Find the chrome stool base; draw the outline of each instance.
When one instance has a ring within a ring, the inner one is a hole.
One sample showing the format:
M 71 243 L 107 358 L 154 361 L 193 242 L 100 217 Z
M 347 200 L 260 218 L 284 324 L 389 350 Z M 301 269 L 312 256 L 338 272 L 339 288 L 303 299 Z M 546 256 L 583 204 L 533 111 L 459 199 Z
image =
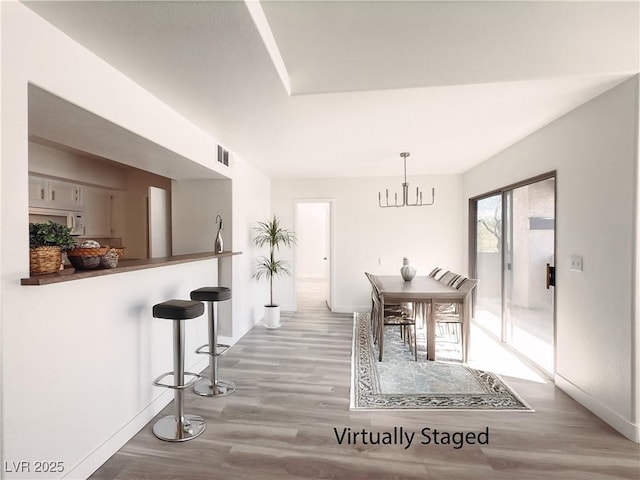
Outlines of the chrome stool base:
M 188 414 L 184 414 L 185 422 L 179 422 L 175 416 L 171 415 L 164 417 L 156 422 L 153 427 L 153 434 L 159 439 L 170 442 L 179 442 L 191 440 L 201 435 L 205 429 L 205 422 L 203 418 L 199 416 Z
M 226 287 L 204 287 L 191 292 L 191 299 L 208 303 L 208 343 L 201 346 L 195 350 L 197 354 L 209 355 L 209 361 L 208 378 L 203 378 L 197 381 L 194 386 L 194 393 L 201 396 L 210 397 L 220 397 L 232 394 L 236 391 L 236 386 L 233 382 L 226 380 L 220 380 L 218 377 L 218 358 L 225 355 L 230 348 L 230 345 L 219 344 L 217 340 L 218 331 L 217 322 L 215 311 L 216 307 L 216 303 L 231 299 L 231 294 L 230 289 Z
M 236 390 L 236 386 L 233 382 L 219 379 L 215 385 L 209 378 L 204 378 L 196 382 L 193 389 L 196 394 L 207 397 L 216 397 L 225 396 L 231 394 Z

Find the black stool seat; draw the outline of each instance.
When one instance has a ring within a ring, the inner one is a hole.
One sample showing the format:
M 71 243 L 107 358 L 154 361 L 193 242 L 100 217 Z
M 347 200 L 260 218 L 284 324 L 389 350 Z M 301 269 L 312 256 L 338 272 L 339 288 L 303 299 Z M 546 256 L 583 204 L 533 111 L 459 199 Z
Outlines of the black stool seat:
M 153 306 L 153 317 L 176 320 L 191 319 L 201 316 L 204 312 L 204 304 L 199 301 L 179 300 L 173 299 Z
M 190 295 L 192 300 L 205 301 L 210 301 L 214 302 L 227 300 L 231 298 L 231 292 L 230 288 L 226 287 L 203 287 L 196 290 L 192 291 Z

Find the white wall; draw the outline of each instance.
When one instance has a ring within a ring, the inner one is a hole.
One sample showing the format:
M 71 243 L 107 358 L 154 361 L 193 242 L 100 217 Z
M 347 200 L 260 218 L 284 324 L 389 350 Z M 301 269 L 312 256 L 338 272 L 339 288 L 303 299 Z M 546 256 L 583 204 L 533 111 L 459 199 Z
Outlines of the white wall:
M 4 356 L 3 340 L 3 310 L 1 307 L 3 304 L 3 288 L 0 286 L 0 392 L 4 391 L 4 377 L 2 365 Z M 2 106 L 4 90 L 3 85 L 3 77 L 0 72 L 0 160 L 4 159 L 4 153 L 2 146 L 4 143 L 4 130 L 2 127 L 3 123 L 6 119 Z M 7 204 L 4 202 L 3 181 L 3 169 L 0 165 L 0 225 L 4 225 L 4 206 Z M 4 466 L 4 435 L 0 426 L 0 464 Z M 3 244 L 2 235 L 0 231 L 0 273 L 2 272 L 3 258 Z M 4 417 L 4 401 L 0 393 L 0 423 Z M 4 43 L 2 33 L 0 29 L 0 54 L 4 51 Z M 0 6 L 0 28 L 3 23 L 3 12 Z
M 218 229 L 215 217 L 220 214 L 224 222 L 224 229 L 222 233 L 224 251 L 232 250 L 232 237 L 233 225 L 231 220 L 232 216 L 232 180 L 226 179 L 224 180 L 196 180 L 174 181 L 172 185 L 173 245 L 173 254 L 177 255 L 190 253 L 209 252 L 214 250 L 215 237 Z
M 295 228 L 297 237 L 296 268 L 298 278 L 327 278 L 327 262 L 323 259 L 329 256 L 327 240 L 329 207 L 329 203 L 299 203 Z
M 639 374 L 631 367 L 637 362 L 633 334 L 638 324 L 632 312 L 634 303 L 634 251 L 637 151 L 638 80 L 636 76 L 573 111 L 468 172 L 464 176 L 464 193 L 467 198 L 552 170 L 557 170 L 556 262 L 556 345 L 557 351 L 556 384 L 628 437 L 638 441 L 637 401 L 633 399 Z M 569 258 L 573 253 L 584 257 L 584 273 L 569 271 Z
M 198 129 L 131 80 L 57 30 L 18 2 L 0 2 L 2 63 L 1 76 L 0 169 L 1 219 L 0 239 L 2 360 L 2 457 L 0 461 L 53 459 L 64 462 L 68 478 L 85 478 L 130 438 L 155 412 L 172 398 L 149 384 L 161 371 L 171 369 L 171 322 L 151 318 L 151 305 L 172 297 L 185 298 L 190 290 L 210 282 L 217 269 L 217 261 L 211 260 L 40 287 L 22 287 L 19 279 L 28 276 L 28 82 L 211 170 L 220 173 L 226 167 L 218 166 L 214 156 L 216 140 Z M 237 161 L 239 190 L 246 196 L 239 208 L 241 222 L 251 211 L 269 209 L 269 180 Z M 248 266 L 238 263 L 245 270 L 238 273 L 234 262 L 234 294 L 248 311 L 256 306 L 242 296 L 253 293 Z M 206 325 L 202 318 L 191 322 L 187 333 L 189 353 L 195 343 L 206 343 Z M 187 365 L 195 370 L 193 354 L 187 354 Z M 247 193 L 257 184 L 257 198 Z M 2 478 L 16 476 L 3 471 Z M 19 478 L 37 477 L 19 474 Z M 50 473 L 39 478 L 52 478 Z
M 233 302 L 233 340 L 237 341 L 257 323 L 262 320 L 264 313 L 263 307 L 268 301 L 268 287 L 265 281 L 259 282 L 252 278 L 258 253 L 253 241 L 255 234 L 254 229 L 258 221 L 264 220 L 269 214 L 271 207 L 270 195 L 272 188 L 270 179 L 245 162 L 237 163 L 235 157 L 233 160 L 235 175 L 233 183 L 232 199 L 233 209 L 233 234 L 232 243 L 234 251 L 242 252 L 242 254 L 233 256 L 232 296 L 240 301 Z
M 124 168 L 84 156 L 32 142 L 29 142 L 29 171 L 35 173 L 110 189 L 121 190 L 126 190 L 126 174 Z
M 332 241 L 333 245 L 333 310 L 339 312 L 370 309 L 369 285 L 364 275 L 365 271 L 381 274 L 398 274 L 404 257 L 408 257 L 419 274 L 428 274 L 433 267 L 438 266 L 463 273 L 463 263 L 466 256 L 463 220 L 466 210 L 462 192 L 462 177 L 455 175 L 415 176 L 408 179 L 412 187 L 420 186 L 426 191 L 432 187 L 436 188 L 436 203 L 432 206 L 381 209 L 378 205 L 378 192 L 386 189 L 401 191 L 402 177 L 308 179 L 272 180 L 271 210 L 281 218 L 285 228 L 294 228 L 295 199 L 321 198 L 334 200 Z M 283 276 L 274 282 L 274 297 L 284 310 L 295 310 L 295 281 Z M 293 251 L 281 250 L 282 258 L 294 259 Z M 294 264 L 294 273 L 298 270 Z

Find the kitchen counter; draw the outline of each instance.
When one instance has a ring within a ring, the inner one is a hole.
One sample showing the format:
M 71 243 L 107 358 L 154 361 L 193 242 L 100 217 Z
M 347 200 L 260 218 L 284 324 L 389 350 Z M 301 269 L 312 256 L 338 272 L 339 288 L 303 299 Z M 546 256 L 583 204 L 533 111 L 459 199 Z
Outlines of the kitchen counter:
M 101 268 L 86 270 L 78 270 L 71 268 L 66 268 L 63 270 L 55 273 L 42 275 L 36 275 L 26 278 L 21 278 L 21 285 L 34 286 L 51 284 L 83 279 L 129 272 L 133 271 L 179 264 L 198 261 L 232 256 L 241 254 L 243 252 L 237 252 L 225 251 L 220 253 L 208 252 L 172 256 L 147 259 L 131 259 L 121 258 L 118 263 L 117 267 L 110 269 Z

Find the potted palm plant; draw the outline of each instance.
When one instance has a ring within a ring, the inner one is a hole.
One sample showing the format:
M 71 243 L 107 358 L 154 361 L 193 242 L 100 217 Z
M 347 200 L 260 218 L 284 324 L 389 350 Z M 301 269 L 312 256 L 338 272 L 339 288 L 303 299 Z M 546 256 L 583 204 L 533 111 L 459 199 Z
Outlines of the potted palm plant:
M 45 223 L 29 223 L 29 230 L 30 262 L 30 275 L 53 273 L 59 270 L 62 264 L 62 253 L 72 249 L 75 245 L 74 239 L 71 235 L 71 228 L 51 221 Z
M 274 253 L 282 247 L 290 247 L 296 244 L 296 237 L 294 232 L 281 227 L 279 218 L 275 214 L 272 218 L 258 223 L 258 225 L 255 229 L 257 233 L 254 243 L 258 247 L 268 246 L 269 250 L 269 256 L 262 256 L 257 259 L 256 271 L 254 277 L 259 280 L 266 277 L 269 281 L 269 289 L 270 293 L 269 304 L 265 305 L 265 321 L 267 328 L 278 328 L 280 325 L 280 305 L 274 304 L 273 297 L 273 278 L 280 275 L 291 275 L 291 271 L 287 262 L 283 260 L 277 260 Z

